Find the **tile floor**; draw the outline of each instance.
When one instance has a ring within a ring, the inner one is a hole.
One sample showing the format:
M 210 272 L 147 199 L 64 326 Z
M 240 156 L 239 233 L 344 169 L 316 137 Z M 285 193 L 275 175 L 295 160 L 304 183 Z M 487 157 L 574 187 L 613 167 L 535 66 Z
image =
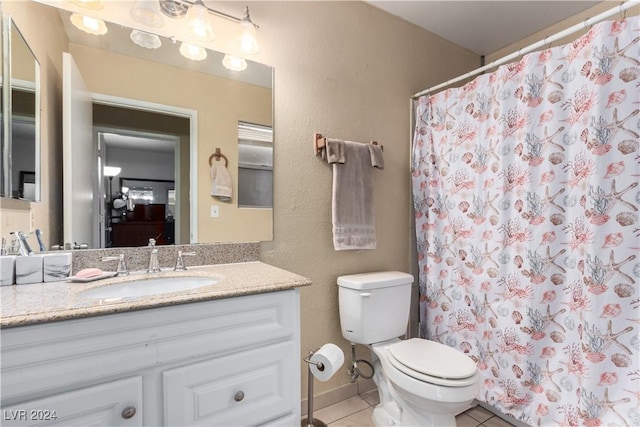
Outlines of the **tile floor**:
M 330 427 L 350 427 L 373 426 L 371 419 L 374 406 L 379 403 L 378 391 L 374 389 L 370 391 L 337 403 L 333 405 L 314 411 L 313 417 L 322 421 Z M 512 425 L 479 406 L 477 406 L 456 417 L 458 427 L 511 427 Z

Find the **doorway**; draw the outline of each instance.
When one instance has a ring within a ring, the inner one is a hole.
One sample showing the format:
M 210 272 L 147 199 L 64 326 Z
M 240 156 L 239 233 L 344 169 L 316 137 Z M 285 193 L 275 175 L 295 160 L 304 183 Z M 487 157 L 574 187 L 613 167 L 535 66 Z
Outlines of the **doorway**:
M 158 244 L 182 244 L 191 242 L 190 221 L 190 168 L 191 130 L 190 119 L 170 114 L 142 110 L 125 106 L 93 102 L 93 117 L 94 139 L 97 145 L 99 177 L 96 189 L 96 200 L 96 219 L 100 237 L 100 247 L 122 247 L 146 245 L 150 237 L 154 238 Z

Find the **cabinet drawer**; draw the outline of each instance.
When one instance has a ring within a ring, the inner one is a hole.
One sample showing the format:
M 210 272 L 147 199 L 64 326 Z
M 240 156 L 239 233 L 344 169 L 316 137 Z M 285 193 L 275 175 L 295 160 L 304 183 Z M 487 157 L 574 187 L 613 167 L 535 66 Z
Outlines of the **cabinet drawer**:
M 300 386 L 296 383 L 296 376 L 293 371 L 299 369 L 298 362 L 294 359 L 297 352 L 293 340 L 244 352 L 230 355 L 163 372 L 165 419 L 165 425 L 250 426 L 259 425 L 286 415 L 295 409 L 295 388 Z
M 23 402 L 18 404 L 2 408 L 2 426 L 37 426 L 41 425 L 54 426 L 142 426 L 142 377 L 138 376 L 67 392 L 56 394 L 45 398 Z M 125 408 L 135 408 L 135 413 L 130 409 L 125 413 Z

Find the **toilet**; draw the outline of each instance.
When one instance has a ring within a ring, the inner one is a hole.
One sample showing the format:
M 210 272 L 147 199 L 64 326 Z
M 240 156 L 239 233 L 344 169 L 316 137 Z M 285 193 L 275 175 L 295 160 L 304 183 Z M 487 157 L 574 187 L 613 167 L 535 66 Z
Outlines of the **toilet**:
M 369 346 L 375 371 L 374 378 L 380 397 L 380 404 L 375 407 L 372 420 L 376 426 L 456 426 L 455 415 L 469 408 L 479 392 L 478 370 L 473 360 L 460 351 L 437 342 L 417 338 L 404 340 L 398 338 L 406 332 L 409 316 L 413 276 L 402 272 L 386 271 L 342 276 L 338 277 L 340 322 L 343 336 L 350 342 Z

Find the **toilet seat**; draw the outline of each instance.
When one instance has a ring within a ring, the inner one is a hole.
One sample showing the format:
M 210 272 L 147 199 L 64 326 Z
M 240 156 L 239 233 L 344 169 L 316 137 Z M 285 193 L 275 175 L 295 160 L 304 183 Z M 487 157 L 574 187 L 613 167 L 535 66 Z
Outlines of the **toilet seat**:
M 475 362 L 463 353 L 455 349 L 440 343 L 423 339 L 416 338 L 397 342 L 388 346 L 388 360 L 395 368 L 407 375 L 419 380 L 433 384 L 451 387 L 462 387 L 470 385 L 477 381 L 476 375 L 477 369 Z

